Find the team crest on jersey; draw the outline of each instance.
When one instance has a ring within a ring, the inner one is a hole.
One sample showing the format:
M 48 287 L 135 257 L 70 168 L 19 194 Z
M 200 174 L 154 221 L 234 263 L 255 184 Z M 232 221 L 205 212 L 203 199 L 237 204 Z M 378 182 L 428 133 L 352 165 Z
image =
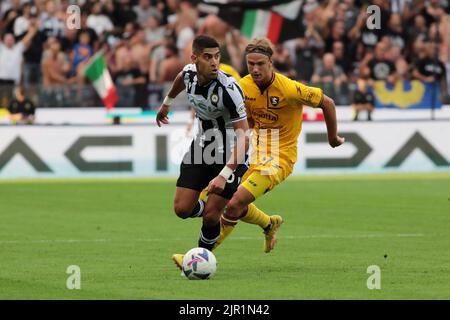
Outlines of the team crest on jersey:
M 217 103 L 219 99 L 218 95 L 214 93 L 214 94 L 211 95 L 211 100 L 214 104 L 218 104 Z
M 273 96 L 272 96 L 270 97 L 270 101 L 273 106 L 277 106 L 279 102 L 279 97 Z
M 238 107 L 237 112 L 240 114 L 245 114 L 245 106 L 246 105 L 242 104 Z

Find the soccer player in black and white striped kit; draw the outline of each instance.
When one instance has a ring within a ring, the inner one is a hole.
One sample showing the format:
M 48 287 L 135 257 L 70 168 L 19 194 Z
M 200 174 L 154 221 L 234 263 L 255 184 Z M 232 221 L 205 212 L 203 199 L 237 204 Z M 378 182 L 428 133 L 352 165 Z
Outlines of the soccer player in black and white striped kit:
M 173 99 L 182 91 L 186 90 L 189 102 L 195 110 L 199 125 L 199 130 L 181 164 L 174 202 L 174 211 L 180 218 L 203 217 L 203 223 L 199 239 L 198 246 L 212 250 L 220 234 L 220 216 L 228 201 L 237 189 L 241 178 L 247 169 L 245 162 L 249 144 L 248 127 L 243 92 L 236 80 L 231 76 L 219 70 L 220 58 L 219 45 L 216 40 L 210 37 L 201 35 L 194 39 L 192 47 L 192 57 L 193 64 L 188 64 L 176 77 L 156 117 L 158 126 L 169 123 L 167 116 Z M 181 268 L 183 255 L 176 254 L 172 257 L 177 266 Z M 209 194 L 206 203 L 198 197 L 207 186 Z

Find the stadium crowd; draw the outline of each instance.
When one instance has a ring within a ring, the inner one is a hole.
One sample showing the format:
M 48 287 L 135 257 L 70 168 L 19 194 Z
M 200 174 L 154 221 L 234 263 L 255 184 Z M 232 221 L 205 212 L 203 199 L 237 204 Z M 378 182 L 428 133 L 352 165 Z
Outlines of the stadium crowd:
M 216 38 L 222 47 L 222 61 L 232 67 L 241 75 L 246 75 L 243 51 L 248 41 L 240 33 L 215 15 L 200 11 L 197 5 L 200 1 L 168 0 L 1 0 L 0 5 L 0 87 L 12 92 L 11 87 L 22 85 L 25 89 L 39 85 L 39 99 L 37 106 L 59 106 L 66 97 L 70 100 L 74 93 L 67 88 L 77 88 L 75 96 L 84 94 L 82 88 L 89 87 L 83 73 L 83 67 L 96 52 L 103 50 L 120 98 L 118 106 L 136 106 L 147 107 L 151 90 L 160 90 L 162 84 L 173 80 L 175 76 L 190 59 L 191 42 L 196 34 L 207 34 Z M 359 109 L 370 108 L 370 98 L 366 93 L 366 87 L 371 85 L 373 80 L 385 80 L 390 83 L 404 79 L 418 79 L 428 82 L 438 82 L 442 91 L 441 98 L 448 101 L 450 89 L 450 1 L 444 0 L 305 0 L 298 21 L 301 34 L 296 38 L 277 44 L 273 60 L 278 71 L 302 82 L 320 87 L 339 104 L 356 103 Z M 366 7 L 373 4 L 381 9 L 380 29 L 370 29 L 366 23 L 369 16 Z M 71 17 L 66 8 L 74 3 L 80 7 L 80 29 L 70 28 L 66 22 Z

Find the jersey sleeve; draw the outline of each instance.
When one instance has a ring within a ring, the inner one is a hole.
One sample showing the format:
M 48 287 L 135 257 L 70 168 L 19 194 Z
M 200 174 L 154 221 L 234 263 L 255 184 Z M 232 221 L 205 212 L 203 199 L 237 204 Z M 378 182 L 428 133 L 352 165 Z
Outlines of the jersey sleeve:
M 223 103 L 225 108 L 229 110 L 230 116 L 230 122 L 236 122 L 247 118 L 247 115 L 244 101 L 244 97 L 243 92 L 239 84 L 232 80 L 224 89 L 223 94 Z
M 299 104 L 306 105 L 316 108 L 316 107 L 320 107 L 323 101 L 324 95 L 322 89 L 314 87 L 307 86 L 297 81 L 291 80 L 288 86 L 288 94 L 289 100 L 293 101 L 295 104 Z
M 187 88 L 187 86 L 188 82 L 193 78 L 196 72 L 196 69 L 195 64 L 187 64 L 182 70 L 182 77 L 184 82 Z

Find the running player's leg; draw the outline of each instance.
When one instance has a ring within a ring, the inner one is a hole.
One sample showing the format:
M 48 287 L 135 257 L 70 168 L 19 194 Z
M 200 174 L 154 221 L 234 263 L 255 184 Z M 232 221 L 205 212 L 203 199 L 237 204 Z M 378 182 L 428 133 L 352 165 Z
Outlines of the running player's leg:
M 178 217 L 185 219 L 191 217 L 201 217 L 205 206 L 205 201 L 199 198 L 203 189 L 208 185 L 211 174 L 209 169 L 207 167 L 200 164 L 192 164 L 183 162 L 180 166 L 180 175 L 175 186 L 177 186 L 174 203 L 174 210 Z
M 253 171 L 248 174 L 236 193 L 234 194 L 221 218 L 221 231 L 219 239 L 216 244 L 216 247 L 222 243 L 225 239 L 233 230 L 239 220 L 249 223 L 259 225 L 264 231 L 265 236 L 264 251 L 269 252 L 273 249 L 276 239 L 276 232 L 283 221 L 281 217 L 276 215 L 270 216 L 259 209 L 253 204 L 254 200 L 270 190 L 272 183 L 271 179 L 266 175 L 261 174 L 259 171 Z
M 203 222 L 198 242 L 198 246 L 210 250 L 212 250 L 216 242 L 219 238 L 220 233 L 221 229 L 220 224 L 220 217 L 223 210 L 229 199 L 223 197 L 223 196 L 214 194 L 210 194 L 206 203 L 204 212 L 203 217 Z
M 177 187 L 176 190 L 174 202 L 174 210 L 177 216 L 183 219 L 194 217 L 198 217 L 202 215 L 204 209 L 204 205 L 203 201 L 199 199 L 200 191 L 182 187 Z
M 253 195 L 240 185 L 238 189 L 234 194 L 230 201 L 228 203 L 225 210 L 220 219 L 221 226 L 219 239 L 217 240 L 215 248 L 221 244 L 231 233 L 239 220 L 246 210 L 247 206 L 255 199 Z
M 211 170 L 204 166 L 200 165 L 185 163 L 183 162 L 180 167 L 180 175 L 177 181 L 177 186 L 174 203 L 174 210 L 177 215 L 178 216 L 184 219 L 190 217 L 199 217 L 203 215 L 205 203 L 200 197 L 202 191 L 208 184 L 212 177 Z M 179 269 L 182 267 L 183 254 L 173 254 L 172 259 Z

